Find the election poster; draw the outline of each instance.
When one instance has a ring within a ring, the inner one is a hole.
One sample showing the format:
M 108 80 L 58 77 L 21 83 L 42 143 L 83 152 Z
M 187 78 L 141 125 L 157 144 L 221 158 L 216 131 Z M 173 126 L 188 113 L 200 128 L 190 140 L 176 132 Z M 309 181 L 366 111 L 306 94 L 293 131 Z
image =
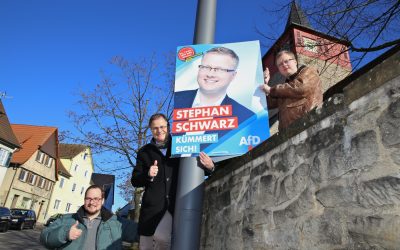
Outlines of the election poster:
M 204 44 L 181 46 L 177 48 L 173 120 L 171 129 L 172 135 L 172 157 L 188 157 L 197 156 L 200 152 L 204 152 L 211 156 L 235 156 L 244 154 L 265 140 L 270 136 L 269 131 L 268 113 L 265 94 L 258 88 L 263 82 L 263 77 L 260 46 L 258 41 L 221 44 Z

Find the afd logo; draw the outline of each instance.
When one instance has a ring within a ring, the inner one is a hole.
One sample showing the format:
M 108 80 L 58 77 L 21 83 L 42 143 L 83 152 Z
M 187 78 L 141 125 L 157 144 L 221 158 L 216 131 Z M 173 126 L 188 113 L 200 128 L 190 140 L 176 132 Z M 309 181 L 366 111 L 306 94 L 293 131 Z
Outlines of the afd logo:
M 254 146 L 260 143 L 261 140 L 260 137 L 256 136 L 249 135 L 248 137 L 242 137 L 240 141 L 240 146 L 245 145 L 250 146 Z

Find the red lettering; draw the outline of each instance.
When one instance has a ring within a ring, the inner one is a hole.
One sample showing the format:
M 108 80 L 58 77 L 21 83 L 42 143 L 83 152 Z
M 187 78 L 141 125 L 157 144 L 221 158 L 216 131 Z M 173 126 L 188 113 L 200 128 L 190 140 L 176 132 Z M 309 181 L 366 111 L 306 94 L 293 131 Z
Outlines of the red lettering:
M 183 133 L 190 132 L 205 131 L 226 130 L 230 130 L 234 129 L 238 127 L 238 121 L 237 117 L 230 117 L 226 118 L 206 119 L 195 120 L 183 121 L 178 121 L 173 123 L 172 128 L 172 132 L 175 133 Z

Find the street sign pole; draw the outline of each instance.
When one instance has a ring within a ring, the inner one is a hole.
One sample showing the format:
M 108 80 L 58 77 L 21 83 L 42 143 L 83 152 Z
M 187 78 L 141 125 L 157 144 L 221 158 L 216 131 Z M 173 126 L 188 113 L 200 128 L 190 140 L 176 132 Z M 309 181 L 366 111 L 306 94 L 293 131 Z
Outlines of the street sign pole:
M 173 242 L 172 246 L 174 250 L 194 250 L 199 249 L 200 245 L 201 222 L 204 191 L 204 170 L 198 166 L 197 158 L 192 157 L 181 158 L 180 166 L 174 218 L 173 229 Z M 214 43 L 216 12 L 216 0 L 198 0 L 194 39 L 194 44 L 209 44 Z

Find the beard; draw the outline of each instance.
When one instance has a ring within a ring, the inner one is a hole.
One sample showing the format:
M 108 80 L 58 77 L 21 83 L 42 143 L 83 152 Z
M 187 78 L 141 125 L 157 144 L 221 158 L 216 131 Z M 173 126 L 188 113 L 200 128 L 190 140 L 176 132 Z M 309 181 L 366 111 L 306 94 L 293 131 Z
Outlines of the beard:
M 95 208 L 96 209 L 92 208 L 85 208 L 85 215 L 88 216 L 92 216 L 100 213 L 101 209 L 101 206 L 99 209 Z

